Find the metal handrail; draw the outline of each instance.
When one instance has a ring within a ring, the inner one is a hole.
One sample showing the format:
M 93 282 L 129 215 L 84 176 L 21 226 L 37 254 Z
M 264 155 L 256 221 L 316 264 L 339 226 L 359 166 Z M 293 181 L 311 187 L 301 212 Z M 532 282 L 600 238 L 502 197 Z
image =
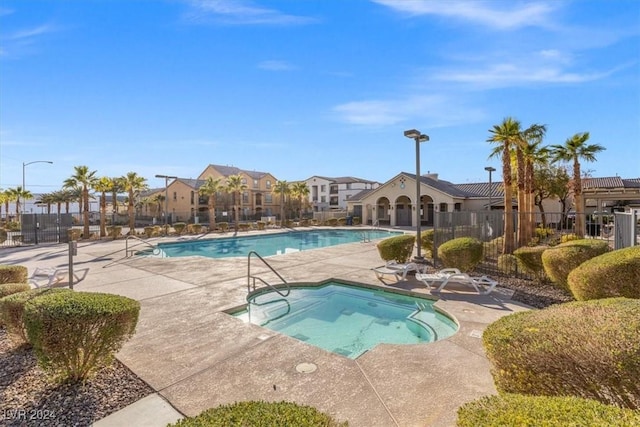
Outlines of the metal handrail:
M 158 249 L 157 245 L 154 245 L 134 235 L 128 235 L 125 240 L 125 257 L 127 258 L 131 256 L 130 254 L 129 247 L 129 238 L 133 238 L 147 245 L 153 249 L 155 250 Z
M 288 283 L 268 262 L 255 251 L 250 251 L 247 256 L 248 265 L 247 268 L 247 289 L 248 293 L 252 292 L 251 285 L 251 281 L 253 278 L 253 290 L 255 290 L 255 283 L 256 279 L 257 279 L 283 297 L 287 297 L 290 292 L 290 288 Z M 280 290 L 264 280 L 256 276 L 251 276 L 251 256 L 253 255 L 257 256 L 286 286 L 286 293 L 281 292 Z

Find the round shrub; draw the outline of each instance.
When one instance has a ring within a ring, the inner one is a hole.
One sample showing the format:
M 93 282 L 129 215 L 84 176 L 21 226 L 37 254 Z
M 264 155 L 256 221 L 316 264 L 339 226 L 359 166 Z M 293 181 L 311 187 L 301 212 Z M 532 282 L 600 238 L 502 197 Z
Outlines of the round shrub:
M 200 234 L 202 231 L 202 224 L 198 224 L 200 223 L 196 224 L 189 224 L 187 228 L 187 231 L 192 234 Z
M 577 240 L 581 240 L 583 239 L 579 236 L 575 234 L 563 234 L 560 238 L 560 243 L 564 243 Z
M 640 341 L 637 336 L 640 329 L 640 300 L 621 298 L 611 298 L 598 300 L 572 302 L 550 306 L 541 310 L 520 312 L 506 316 L 489 325 L 483 335 L 483 342 L 488 358 L 492 365 L 492 373 L 497 389 L 502 392 L 536 395 L 581 397 L 632 409 L 640 409 Z
M 177 222 L 173 224 L 173 227 L 175 231 L 178 235 L 181 235 L 185 229 L 187 225 L 187 224 L 183 222 Z
M 27 283 L 5 283 L 0 285 L 0 298 L 17 293 L 27 291 L 31 289 L 30 285 Z
M 114 355 L 133 334 L 138 320 L 140 305 L 137 301 L 126 297 L 111 294 L 87 292 L 73 292 L 68 292 L 42 295 L 25 303 L 24 318 L 28 338 L 33 347 L 39 362 L 44 368 L 59 374 L 64 379 L 73 382 L 84 380 L 93 372 L 110 363 Z
M 116 225 L 112 226 L 106 226 L 106 231 L 108 236 L 113 237 L 111 238 L 116 239 L 120 237 L 122 232 L 122 226 Z
M 217 225 L 221 232 L 225 232 L 228 231 L 229 227 L 229 223 L 227 222 L 218 222 Z
M 27 283 L 28 273 L 27 267 L 20 265 L 0 265 L 0 284 L 9 283 Z
M 500 271 L 504 273 L 509 275 L 517 273 L 518 269 L 518 260 L 514 255 L 510 254 L 504 254 L 498 256 L 497 264 Z
M 640 412 L 601 403 L 593 400 L 574 397 L 529 396 L 513 394 L 504 394 L 484 397 L 474 401 L 467 403 L 458 409 L 457 427 L 528 426 L 564 427 L 569 426 L 630 426 L 640 425 Z
M 377 248 L 381 258 L 386 261 L 395 261 L 399 263 L 405 263 L 412 255 L 415 242 L 415 236 L 406 234 L 387 238 L 377 243 Z
M 73 292 L 69 289 L 59 288 L 44 288 L 40 289 L 31 289 L 4 297 L 0 299 L 0 317 L 1 323 L 5 325 L 8 334 L 11 340 L 17 344 L 24 344 L 28 342 L 26 330 L 23 323 L 24 307 L 26 303 L 37 297 L 51 293 L 68 292 Z
M 545 274 L 544 267 L 542 261 L 542 253 L 549 247 L 545 246 L 535 246 L 531 247 L 522 247 L 515 250 L 513 254 L 517 259 L 519 263 L 524 269 L 526 271 L 534 275 L 539 279 L 544 279 L 546 275 Z
M 263 230 L 265 229 L 266 223 L 263 221 L 257 221 L 256 223 L 258 231 L 259 230 Z
M 470 237 L 461 237 L 443 243 L 438 249 L 438 256 L 443 263 L 444 267 L 457 268 L 464 272 L 470 272 L 483 260 L 483 243 L 477 239 Z
M 571 272 L 568 277 L 568 285 L 572 293 L 577 300 L 585 300 L 615 297 L 624 297 L 640 299 L 640 246 L 635 246 L 606 253 L 586 261 Z
M 609 250 L 608 243 L 605 241 L 589 239 L 580 239 L 571 241 L 549 248 L 542 253 L 542 261 L 545 273 L 555 284 L 566 290 L 569 290 L 567 279 L 570 272 L 582 263 L 587 260 L 597 256 L 603 254 Z
M 8 236 L 8 234 L 6 230 L 2 228 L 0 228 L 0 244 L 5 242 L 7 240 Z
M 325 225 L 330 226 L 334 226 L 334 227 L 338 225 L 338 219 L 336 218 L 330 218 L 325 221 Z
M 168 426 L 179 427 L 241 427 L 250 426 L 273 427 L 291 426 L 302 427 L 346 427 L 348 423 L 338 423 L 329 416 L 312 407 L 284 401 L 278 402 L 248 401 L 246 402 L 238 402 L 228 405 L 224 405 L 207 410 L 195 417 L 182 419 Z
M 155 231 L 155 227 L 153 226 L 145 226 L 144 228 L 144 232 L 147 238 L 149 238 L 153 236 Z

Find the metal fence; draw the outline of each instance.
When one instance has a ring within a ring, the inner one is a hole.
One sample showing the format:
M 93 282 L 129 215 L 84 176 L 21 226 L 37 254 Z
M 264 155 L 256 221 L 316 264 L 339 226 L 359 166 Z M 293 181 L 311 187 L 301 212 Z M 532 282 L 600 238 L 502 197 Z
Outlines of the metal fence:
M 478 272 L 495 275 L 506 275 L 530 279 L 535 278 L 532 274 L 523 270 L 517 263 L 503 264 L 509 261 L 501 258 L 503 252 L 505 216 L 504 211 L 463 211 L 459 212 L 435 212 L 433 243 L 433 261 L 435 265 L 440 265 L 437 255 L 437 248 L 448 240 L 461 237 L 473 237 L 484 243 L 484 259 L 477 268 Z M 584 234 L 585 238 L 589 238 L 606 240 L 616 249 L 637 244 L 637 220 L 634 215 L 630 220 L 627 215 L 623 216 L 613 215 L 604 217 L 591 214 L 583 214 L 585 227 Z M 552 212 L 518 213 L 516 210 L 513 214 L 514 235 L 513 239 L 516 248 L 519 216 L 524 215 L 530 217 L 536 226 L 535 237 L 527 241 L 526 245 L 549 244 L 558 244 L 564 234 L 575 234 L 575 214 L 567 214 Z

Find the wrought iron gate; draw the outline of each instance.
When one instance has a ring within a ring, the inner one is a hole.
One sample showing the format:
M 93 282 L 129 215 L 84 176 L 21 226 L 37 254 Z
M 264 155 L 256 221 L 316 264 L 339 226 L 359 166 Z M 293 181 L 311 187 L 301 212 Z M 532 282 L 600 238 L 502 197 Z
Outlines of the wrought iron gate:
M 21 214 L 21 228 L 22 242 L 26 244 L 53 243 L 64 243 L 68 242 L 68 231 L 72 226 L 72 214 Z

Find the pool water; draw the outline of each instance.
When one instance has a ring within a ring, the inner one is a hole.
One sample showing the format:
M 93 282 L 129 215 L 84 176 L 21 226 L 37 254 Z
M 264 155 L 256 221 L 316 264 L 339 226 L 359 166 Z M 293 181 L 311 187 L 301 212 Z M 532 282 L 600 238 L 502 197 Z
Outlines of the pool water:
M 379 239 L 401 234 L 400 232 L 372 229 L 360 229 L 356 230 L 340 229 L 332 229 L 330 230 L 296 231 L 272 234 L 211 239 L 195 240 L 186 242 L 160 243 L 157 250 L 153 251 L 153 255 L 164 257 L 204 256 L 204 257 L 219 258 L 245 256 L 251 251 L 255 251 L 262 256 L 271 256 L 349 243 Z M 142 255 L 147 254 L 151 256 L 152 252 L 142 251 Z
M 258 294 L 249 301 L 246 310 L 233 314 L 243 320 L 292 337 L 323 349 L 354 359 L 381 343 L 398 344 L 414 344 L 431 342 L 449 337 L 457 331 L 457 324 L 451 319 L 434 309 L 432 300 L 407 296 L 382 290 L 369 289 L 335 282 L 330 282 L 322 286 L 291 288 L 290 294 L 285 298 L 272 291 Z

